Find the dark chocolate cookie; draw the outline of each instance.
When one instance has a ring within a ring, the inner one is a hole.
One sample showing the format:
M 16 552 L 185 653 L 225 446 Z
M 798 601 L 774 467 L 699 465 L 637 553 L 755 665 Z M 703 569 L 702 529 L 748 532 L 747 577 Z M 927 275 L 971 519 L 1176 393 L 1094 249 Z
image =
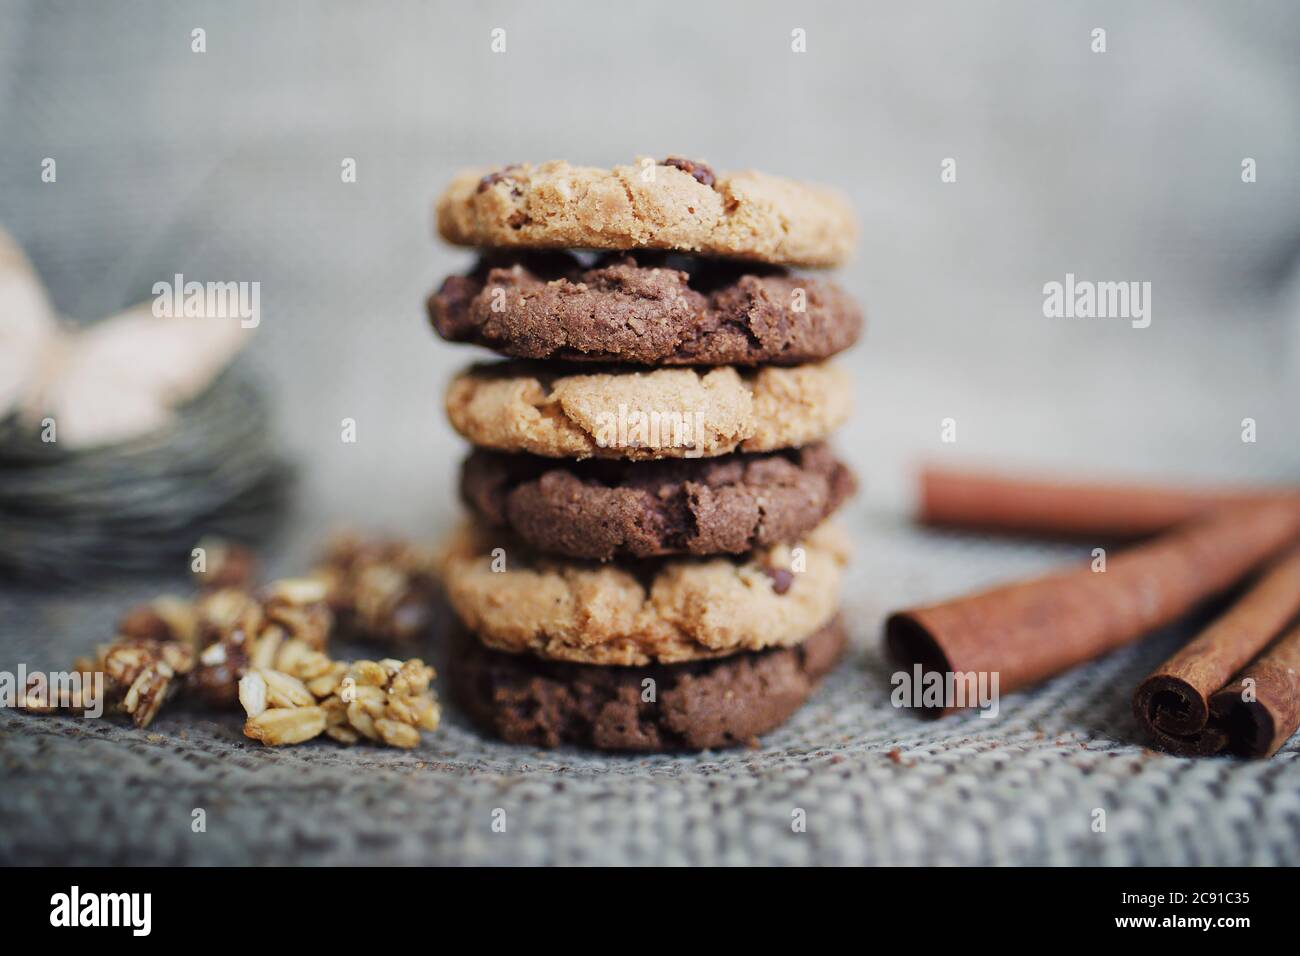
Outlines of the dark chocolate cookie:
M 620 751 L 670 751 L 725 747 L 748 743 L 786 722 L 839 660 L 847 644 L 841 619 L 836 618 L 795 647 L 745 653 L 712 661 L 664 666 L 622 667 L 560 663 L 487 649 L 465 629 L 456 627 L 447 671 L 451 692 L 458 704 L 476 721 L 508 742 L 549 747 L 570 744 Z M 652 687 L 654 701 L 645 699 Z
M 445 340 L 476 343 L 508 356 L 535 359 L 611 361 L 650 365 L 723 365 L 794 364 L 820 361 L 852 345 L 860 336 L 863 315 L 849 295 L 829 281 L 791 274 L 780 268 L 652 253 L 604 256 L 588 268 L 574 255 L 556 253 L 484 258 L 469 275 L 448 277 L 427 303 L 434 328 Z
M 823 443 L 799 449 L 763 454 L 733 454 L 707 459 L 667 459 L 643 462 L 600 459 L 568 461 L 476 450 L 463 463 L 460 488 L 465 501 L 491 526 L 511 528 L 537 550 L 575 558 L 605 560 L 617 557 L 740 554 L 757 547 L 797 541 L 839 507 L 855 490 L 855 476 Z

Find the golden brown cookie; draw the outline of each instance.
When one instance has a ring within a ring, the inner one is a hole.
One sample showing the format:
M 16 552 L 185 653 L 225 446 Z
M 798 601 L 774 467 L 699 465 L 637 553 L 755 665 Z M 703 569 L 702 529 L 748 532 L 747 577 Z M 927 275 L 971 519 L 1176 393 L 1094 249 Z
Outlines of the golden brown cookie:
M 736 451 L 759 452 L 800 446 L 825 439 L 849 414 L 853 389 L 847 376 L 828 363 L 783 367 L 738 368 L 581 371 L 521 361 L 473 366 L 453 379 L 446 396 L 446 411 L 454 428 L 475 446 L 509 452 L 526 452 L 547 457 L 652 459 L 712 457 Z
M 438 560 L 445 592 L 460 621 L 491 648 L 574 662 L 613 665 L 670 663 L 719 657 L 739 652 L 797 644 L 832 619 L 837 609 L 841 574 L 850 552 L 846 534 L 831 523 L 823 523 L 796 546 L 780 545 L 757 549 L 745 558 L 674 559 L 625 565 L 600 565 L 537 555 L 509 536 L 467 524 L 450 537 Z
M 613 169 L 573 166 L 563 161 L 512 165 L 496 170 L 469 170 L 459 173 L 436 203 L 439 233 L 450 242 L 471 246 L 522 248 L 667 249 L 804 267 L 838 266 L 847 258 L 857 231 L 850 206 L 843 196 L 826 188 L 751 171 L 716 176 L 706 164 L 672 157 L 660 163 L 646 157 Z

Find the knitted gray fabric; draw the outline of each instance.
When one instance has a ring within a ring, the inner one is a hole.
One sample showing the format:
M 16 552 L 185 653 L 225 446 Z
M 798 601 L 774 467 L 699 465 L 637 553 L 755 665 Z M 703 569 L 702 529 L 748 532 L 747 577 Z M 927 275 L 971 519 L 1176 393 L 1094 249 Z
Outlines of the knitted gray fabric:
M 238 716 L 167 709 L 146 732 L 118 723 L 0 713 L 0 863 L 871 863 L 1204 864 L 1300 862 L 1300 747 L 1294 739 L 1271 761 L 1181 760 L 1147 752 L 1128 709 L 1135 683 L 1187 635 L 1190 623 L 1002 702 L 997 719 L 968 714 L 930 723 L 892 707 L 878 632 L 887 611 L 1084 557 L 1088 549 L 919 531 L 906 524 L 910 465 L 923 457 L 1182 480 L 1283 480 L 1299 474 L 1289 307 L 1275 293 L 1295 254 L 1298 68 L 1286 43 L 1300 16 L 1291 6 L 1150 5 L 982 10 L 956 1 L 941 11 L 831 4 L 812 11 L 768 3 L 696 5 L 691 31 L 656 8 L 392 3 L 346 6 L 136 4 L 103 9 L 46 0 L 0 9 L 0 220 L 26 245 L 63 312 L 84 321 L 145 298 L 160 277 L 261 281 L 264 319 L 248 362 L 269 389 L 286 452 L 300 464 L 304 483 L 286 535 L 268 555 L 269 575 L 301 571 L 324 535 L 340 523 L 433 538 L 458 518 L 454 478 L 462 447 L 441 416 L 440 392 L 451 372 L 480 353 L 435 342 L 420 308 L 433 283 L 471 258 L 430 238 L 430 202 L 456 166 L 556 157 L 603 164 L 669 152 L 833 182 L 849 192 L 863 215 L 863 248 L 838 279 L 868 306 L 869 335 L 844 361 L 858 382 L 858 412 L 837 443 L 866 486 L 842 517 L 857 545 L 844 603 L 855 650 L 806 708 L 754 750 L 634 758 L 505 746 L 481 735 L 449 708 L 443 727 L 411 753 L 319 742 L 274 751 L 242 738 Z M 113 620 L 138 599 L 186 587 L 180 580 L 91 581 L 75 591 L 0 591 L 0 669 L 58 667 L 110 635 Z M 1044 319 L 1041 286 L 1070 271 L 1089 278 L 1154 282 L 1154 322 L 1140 331 L 1121 321 Z M 1110 53 L 1091 55 L 1086 38 L 1099 22 L 1109 30 Z M 809 30 L 804 60 L 787 51 L 793 26 Z M 939 184 L 940 160 L 958 157 L 958 183 Z M 489 30 L 508 30 L 509 53 L 490 54 Z M 1243 156 L 1259 158 L 1259 182 L 1239 181 Z M 40 183 L 40 159 L 58 159 L 58 183 Z M 207 29 L 207 54 L 189 52 L 193 28 Z M 358 182 L 340 182 L 342 158 L 357 159 Z M 956 419 L 958 442 L 939 442 L 942 419 Z M 339 441 L 341 419 L 357 421 L 357 443 Z M 1239 439 L 1245 417 L 1258 422 L 1258 442 Z M 207 832 L 193 833 L 194 809 L 205 810 Z
M 1167 636 L 1077 671 L 1032 692 L 1006 697 L 996 720 L 969 714 L 932 724 L 889 706 L 887 669 L 875 649 L 880 605 L 849 603 L 857 650 L 807 707 L 757 749 L 684 756 L 625 757 L 509 746 L 486 739 L 451 711 L 443 727 L 412 753 L 320 743 L 273 750 L 241 737 L 240 720 L 194 711 L 166 712 L 145 732 L 110 721 L 0 714 L 0 738 L 8 783 L 0 792 L 0 859 L 13 862 L 150 863 L 804 863 L 1117 864 L 1295 863 L 1300 837 L 1300 768 L 1295 741 L 1271 761 L 1181 760 L 1142 749 L 1127 703 L 1133 685 L 1173 644 Z M 920 553 L 937 572 L 954 574 L 993 548 L 874 529 L 897 564 L 913 564 Z M 55 610 L 0 606 L 8 626 L 34 631 L 53 619 L 70 634 L 97 623 L 104 604 L 89 601 Z M 864 560 L 855 581 L 889 593 L 907 586 L 903 575 L 889 573 L 884 560 Z M 56 651 L 49 641 L 28 640 L 34 660 Z M 195 807 L 206 812 L 206 833 L 190 829 Z M 506 832 L 492 830 L 496 809 L 505 810 Z M 1105 810 L 1106 832 L 1092 830 L 1096 809 Z M 70 636 L 56 643 L 65 656 L 79 646 Z M 798 809 L 804 810 L 806 832 L 792 827 Z

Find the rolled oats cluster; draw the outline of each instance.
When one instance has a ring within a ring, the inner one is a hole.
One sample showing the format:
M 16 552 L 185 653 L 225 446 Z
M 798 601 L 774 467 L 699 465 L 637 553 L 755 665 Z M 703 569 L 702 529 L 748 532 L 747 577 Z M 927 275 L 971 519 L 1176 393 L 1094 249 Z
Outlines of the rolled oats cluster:
M 237 700 L 237 682 L 249 665 L 251 654 L 265 621 L 262 603 L 244 589 L 224 588 L 201 594 L 194 603 L 200 647 L 197 664 L 188 681 L 189 689 L 199 698 L 213 706 L 231 706 Z
M 138 639 L 144 641 L 175 641 L 193 647 L 199 639 L 199 619 L 194 601 L 174 596 L 161 596 L 148 603 L 131 609 L 118 622 L 116 632 L 123 637 Z
M 251 555 L 238 555 L 216 542 L 206 542 L 207 571 L 195 576 L 203 588 L 194 598 L 161 597 L 131 610 L 118 622 L 116 640 L 98 647 L 95 657 L 79 659 L 73 666 L 79 672 L 103 673 L 109 705 L 130 715 L 138 727 L 148 726 L 166 700 L 182 692 L 216 707 L 242 706 L 246 714 L 245 735 L 269 745 L 295 744 L 324 734 L 346 745 L 366 740 L 402 748 L 416 747 L 421 730 L 435 730 L 441 713 L 430 684 L 436 673 L 419 659 L 345 662 L 332 659 L 326 651 L 336 623 L 335 607 L 357 635 L 408 641 L 425 629 L 432 597 L 431 559 L 416 547 L 400 541 L 368 542 L 351 535 L 333 542 L 320 569 L 308 577 L 277 580 L 256 593 L 246 588 L 253 564 Z M 48 694 L 27 693 L 23 707 L 35 714 L 82 708 L 79 700 L 50 700 Z
M 194 668 L 193 648 L 184 642 L 170 640 L 158 641 L 124 638 L 112 644 L 101 654 L 93 670 L 103 670 L 110 698 L 121 693 L 121 706 L 139 728 L 147 726 L 157 714 L 164 702 L 180 688 L 180 681 Z
M 238 681 L 250 667 L 270 667 L 281 645 L 288 641 L 297 642 L 317 652 L 325 650 L 333 625 L 333 616 L 325 600 L 326 590 L 323 582 L 310 578 L 279 580 L 268 586 L 261 595 L 255 596 L 244 590 L 227 588 L 204 593 L 195 602 L 201 646 L 198 665 L 190 679 L 190 685 L 198 696 L 214 706 L 232 706 L 238 698 Z
M 360 661 L 350 664 L 331 659 L 324 651 L 335 620 L 326 600 L 330 589 L 326 580 L 317 576 L 276 582 L 268 587 L 260 602 L 240 603 L 239 592 L 217 592 L 207 598 L 207 607 L 199 613 L 202 622 L 218 620 L 217 639 L 201 652 L 195 678 L 207 698 L 225 701 L 232 690 L 246 712 L 245 735 L 269 745 L 298 744 L 324 734 L 346 745 L 365 739 L 407 749 L 418 745 L 420 729 L 436 730 L 441 712 L 429 685 L 435 673 L 420 660 Z
M 436 730 L 440 719 L 440 708 L 429 686 L 435 671 L 417 659 L 402 661 L 391 659 L 340 664 L 304 648 L 278 663 L 291 669 L 254 668 L 239 681 L 239 698 L 247 715 L 244 734 L 269 745 L 296 744 L 323 734 L 341 743 L 354 744 L 363 738 L 403 749 L 418 746 L 421 730 Z
M 155 717 L 165 701 L 181 689 L 184 678 L 193 669 L 195 657 L 192 645 L 178 640 L 122 635 L 112 642 L 98 646 L 95 658 L 80 658 L 73 662 L 73 670 L 79 673 L 103 673 L 106 708 L 127 713 L 138 727 L 146 727 Z M 25 708 L 29 711 L 47 713 L 59 710 L 81 710 L 86 702 L 70 696 L 57 700 L 33 701 L 29 695 Z
M 398 645 L 413 641 L 425 632 L 429 624 L 436 591 L 433 552 L 414 543 L 397 539 L 367 539 L 351 533 L 336 536 L 327 547 L 313 575 L 326 583 L 330 604 L 343 630 L 359 638 Z

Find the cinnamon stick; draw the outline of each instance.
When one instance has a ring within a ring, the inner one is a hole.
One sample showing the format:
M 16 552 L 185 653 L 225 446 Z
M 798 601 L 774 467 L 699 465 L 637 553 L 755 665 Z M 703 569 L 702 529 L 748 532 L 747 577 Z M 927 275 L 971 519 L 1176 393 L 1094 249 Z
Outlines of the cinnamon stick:
M 1295 493 L 1293 489 L 1231 488 L 1207 489 L 1179 489 L 1139 483 L 1083 482 L 1001 474 L 994 472 L 928 465 L 919 472 L 920 496 L 917 519 L 929 525 L 984 531 L 1125 539 L 1137 538 L 1164 531 L 1215 508 L 1228 505 L 1273 500 Z
M 1206 756 L 1229 753 L 1247 757 L 1268 757 L 1275 753 L 1300 726 L 1300 624 L 1269 647 L 1227 686 L 1214 693 L 1209 699 L 1209 717 L 1204 727 L 1191 734 L 1171 734 L 1153 725 L 1150 729 L 1152 741 L 1157 748 L 1179 756 Z
M 1222 592 L 1300 536 L 1300 498 L 1287 498 L 1224 508 L 1112 557 L 1105 571 L 1094 571 L 1090 565 L 1000 587 L 941 604 L 896 612 L 886 622 L 886 647 L 897 662 L 909 668 L 919 664 L 924 672 L 998 674 L 999 692 L 1010 692 L 1107 653 L 1177 619 L 1200 602 Z M 951 701 L 937 712 L 952 710 Z
M 1230 609 L 1142 681 L 1133 697 L 1134 714 L 1147 733 L 1159 742 L 1157 733 L 1185 736 L 1203 731 L 1210 717 L 1210 697 L 1287 627 L 1300 611 L 1300 548 L 1293 548 L 1276 561 Z
M 1252 757 L 1267 757 L 1275 753 L 1300 726 L 1300 625 L 1297 625 L 1271 646 L 1232 683 L 1211 697 L 1210 705 L 1214 722 L 1226 730 L 1229 737 L 1229 749 L 1238 755 Z

